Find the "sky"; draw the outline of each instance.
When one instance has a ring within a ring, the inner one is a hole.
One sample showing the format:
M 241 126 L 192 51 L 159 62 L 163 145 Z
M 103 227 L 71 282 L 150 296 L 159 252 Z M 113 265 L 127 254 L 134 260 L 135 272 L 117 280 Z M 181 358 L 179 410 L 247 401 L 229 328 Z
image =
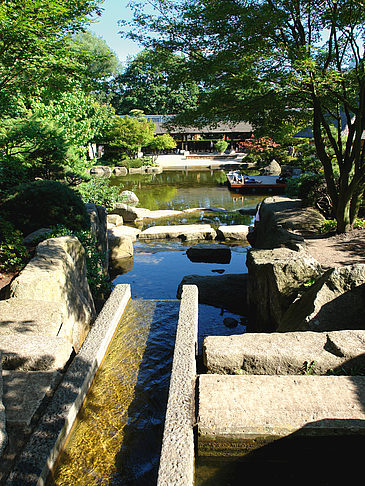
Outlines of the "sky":
M 111 49 L 115 52 L 119 59 L 124 64 L 128 56 L 134 56 L 143 49 L 137 44 L 129 40 L 122 38 L 118 32 L 120 28 L 118 25 L 118 20 L 125 19 L 127 20 L 132 18 L 132 14 L 130 9 L 127 6 L 129 0 L 106 0 L 100 5 L 104 10 L 101 16 L 96 19 L 98 20 L 87 28 L 98 36 L 103 38 Z

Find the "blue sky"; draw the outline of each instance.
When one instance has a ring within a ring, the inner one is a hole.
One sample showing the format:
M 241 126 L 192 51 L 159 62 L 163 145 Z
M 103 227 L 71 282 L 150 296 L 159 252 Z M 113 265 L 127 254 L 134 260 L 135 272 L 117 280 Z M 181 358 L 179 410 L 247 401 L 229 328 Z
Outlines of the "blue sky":
M 97 18 L 97 22 L 90 25 L 88 29 L 105 40 L 109 47 L 116 53 L 120 60 L 124 63 L 128 56 L 133 56 L 138 53 L 141 49 L 139 45 L 128 40 L 122 38 L 118 32 L 120 28 L 118 25 L 118 20 L 125 19 L 132 19 L 131 9 L 127 8 L 128 0 L 106 0 L 100 5 L 104 10 L 102 16 Z

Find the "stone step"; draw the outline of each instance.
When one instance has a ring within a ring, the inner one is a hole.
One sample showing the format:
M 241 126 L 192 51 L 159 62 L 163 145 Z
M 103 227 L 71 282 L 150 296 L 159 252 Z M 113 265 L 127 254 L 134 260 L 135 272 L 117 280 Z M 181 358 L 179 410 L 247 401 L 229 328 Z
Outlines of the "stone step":
M 232 374 L 242 373 L 247 374 L 265 374 L 269 375 L 282 374 L 302 374 L 309 371 L 313 374 L 325 374 L 331 372 L 351 374 L 358 373 L 360 369 L 365 369 L 365 330 L 343 330 L 342 331 L 318 332 L 258 333 L 246 333 L 241 335 L 223 336 L 209 336 L 204 339 L 203 348 L 203 359 L 209 373 Z
M 343 376 L 277 375 L 273 376 L 257 375 L 235 376 L 208 374 L 199 376 L 198 448 L 201 455 L 212 455 L 224 452 L 243 456 L 276 440 L 286 437 L 309 437 L 313 438 L 358 435 L 365 436 L 365 376 Z
M 18 333 L 19 334 L 0 335 L 0 350 L 2 354 L 2 367 L 7 370 L 40 371 L 55 370 L 62 371 L 72 356 L 73 350 L 72 345 L 70 341 L 62 337 L 49 336 L 25 335 Z
M 210 240 L 215 239 L 216 235 L 216 231 L 208 224 L 192 224 L 190 225 L 152 226 L 141 232 L 139 236 L 140 239 L 148 240 L 155 239 L 168 239 L 172 238 L 181 239 L 184 241 L 205 240 L 205 239 Z

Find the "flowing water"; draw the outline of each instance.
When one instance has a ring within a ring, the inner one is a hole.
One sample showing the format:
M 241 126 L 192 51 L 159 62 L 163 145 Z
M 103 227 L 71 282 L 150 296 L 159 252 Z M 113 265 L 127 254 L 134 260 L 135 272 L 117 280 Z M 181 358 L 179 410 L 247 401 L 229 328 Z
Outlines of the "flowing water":
M 248 272 L 245 264 L 247 247 L 243 245 L 230 246 L 231 258 L 223 263 L 199 263 L 190 261 L 186 253 L 188 246 L 180 242 L 152 243 L 135 242 L 134 247 L 134 257 L 115 270 L 114 283 L 127 283 L 131 285 L 132 297 L 101 367 L 97 374 L 50 484 L 62 486 L 69 485 L 91 486 L 110 485 L 155 485 L 156 481 L 176 329 L 180 302 L 177 298 L 177 289 L 183 277 L 189 275 L 211 276 L 226 274 L 240 274 Z M 122 182 L 125 189 L 133 190 L 140 199 L 140 206 L 150 209 L 184 209 L 193 207 L 218 208 L 230 211 L 243 207 L 254 208 L 261 198 L 253 197 L 239 198 L 222 185 L 222 172 L 183 172 L 133 176 L 113 180 L 114 184 Z M 244 315 L 229 307 L 199 304 L 199 351 L 204 335 L 221 335 L 240 334 L 245 331 L 246 320 Z M 239 213 L 217 212 L 210 216 L 216 224 L 224 223 L 250 224 L 250 218 Z M 207 216 L 204 211 L 196 217 L 201 220 Z M 226 317 L 232 317 L 228 328 Z

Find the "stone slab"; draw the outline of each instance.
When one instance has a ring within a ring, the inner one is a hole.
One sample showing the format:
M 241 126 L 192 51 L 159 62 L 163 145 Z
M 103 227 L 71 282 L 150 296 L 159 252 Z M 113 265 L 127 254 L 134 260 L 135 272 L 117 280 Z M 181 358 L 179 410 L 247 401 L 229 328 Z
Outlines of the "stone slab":
M 198 289 L 194 286 L 184 286 L 182 294 L 177 331 L 169 391 L 169 395 L 166 414 L 157 486 L 194 486 L 194 435 L 193 431 L 195 412 L 196 351 L 198 327 Z
M 237 454 L 242 455 L 280 438 L 289 437 L 322 437 L 358 435 L 365 436 L 365 376 L 293 376 L 287 375 L 265 376 L 261 375 L 233 376 L 208 374 L 199 376 L 199 400 L 198 441 L 199 453 L 219 452 L 220 448 L 227 450 L 232 449 Z
M 55 371 L 30 372 L 7 370 L 3 370 L 3 378 L 4 394 L 3 399 L 6 412 L 6 418 L 7 422 L 27 428 L 38 418 L 45 404 L 46 398 L 52 395 L 60 379 L 61 375 Z
M 217 230 L 217 238 L 223 240 L 227 240 L 240 241 L 247 240 L 247 235 L 249 232 L 249 225 L 229 225 L 227 226 L 219 226 Z
M 136 241 L 141 232 L 139 229 L 124 225 L 118 225 L 111 227 L 109 227 L 107 231 L 108 239 L 115 237 L 129 237 L 132 241 Z M 118 216 L 116 215 L 109 215 L 112 216 Z
M 64 338 L 60 337 L 47 336 L 47 339 L 43 336 L 30 336 L 19 333 L 0 336 L 0 350 L 2 353 L 2 361 L 3 369 L 10 370 L 35 371 L 57 370 L 62 371 L 70 359 L 73 352 L 72 344 Z
M 63 304 L 55 302 L 10 298 L 10 299 L 0 301 L 0 336 L 9 334 L 20 333 L 26 335 L 45 335 L 56 336 L 63 324 Z
M 203 242 L 190 247 L 186 252 L 186 254 L 190 260 L 190 261 L 194 262 L 217 263 L 228 264 L 231 259 L 231 251 L 229 247 L 223 244 L 219 244 L 212 242 Z
M 209 373 L 233 374 L 237 373 L 274 375 L 279 374 L 302 374 L 309 371 L 316 374 L 324 374 L 328 372 L 340 372 L 344 370 L 350 373 L 365 367 L 365 331 L 359 331 L 307 332 L 267 333 L 246 333 L 241 335 L 223 336 L 209 336 L 204 339 L 203 346 L 203 359 Z
M 140 239 L 150 240 L 153 239 L 182 239 L 183 241 L 198 240 L 208 240 L 215 239 L 216 233 L 214 229 L 208 224 L 195 224 L 191 225 L 182 225 L 160 226 L 153 226 L 141 232 Z

